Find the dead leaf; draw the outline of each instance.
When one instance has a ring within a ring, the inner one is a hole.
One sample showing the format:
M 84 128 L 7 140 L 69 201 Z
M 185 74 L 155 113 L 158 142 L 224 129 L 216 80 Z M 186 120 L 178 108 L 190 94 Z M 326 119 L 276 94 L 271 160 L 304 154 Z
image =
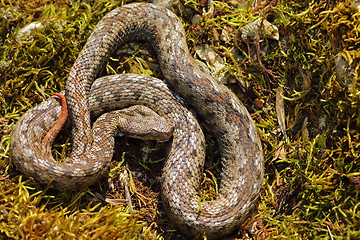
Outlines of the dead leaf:
M 278 87 L 276 90 L 276 113 L 278 121 L 279 126 L 285 140 L 287 137 L 286 133 L 285 114 L 284 99 L 282 95 L 283 95 L 283 89 L 282 87 Z

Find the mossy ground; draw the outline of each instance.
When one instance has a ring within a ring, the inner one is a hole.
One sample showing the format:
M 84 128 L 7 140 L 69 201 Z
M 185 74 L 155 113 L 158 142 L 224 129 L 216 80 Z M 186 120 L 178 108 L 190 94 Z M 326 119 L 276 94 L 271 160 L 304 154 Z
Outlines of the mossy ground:
M 211 9 L 207 9 L 207 1 L 188 0 L 174 3 L 173 9 L 183 21 L 190 50 L 195 55 L 195 46 L 209 44 L 226 62 L 223 72 L 228 80 L 228 86 L 238 95 L 250 112 L 259 130 L 264 149 L 266 170 L 264 184 L 254 216 L 239 229 L 238 238 L 315 239 L 360 239 L 359 189 L 360 185 L 359 157 L 360 151 L 360 80 L 359 75 L 360 13 L 350 1 L 264 1 L 255 7 L 239 8 L 239 1 L 214 1 Z M 141 176 L 130 177 L 130 188 L 134 210 L 131 214 L 123 193 L 118 175 L 128 168 L 159 177 L 164 156 L 161 151 L 150 151 L 151 161 L 143 162 L 136 147 L 141 143 L 136 140 L 130 140 L 130 149 L 126 149 L 124 139 L 119 141 L 110 180 L 79 193 L 64 193 L 38 186 L 32 179 L 25 180 L 12 164 L 9 155 L 9 141 L 12 127 L 25 111 L 63 89 L 69 70 L 97 22 L 113 8 L 133 1 L 114 1 L 94 0 L 78 2 L 70 1 L 18 1 L 0 0 L 0 137 L 0 239 L 162 239 L 181 239 L 163 213 L 159 195 L 159 184 L 155 177 L 149 184 L 138 180 Z M 135 49 L 134 53 L 123 57 L 118 55 L 107 65 L 102 74 L 117 72 L 135 72 L 159 76 L 159 70 L 155 59 Z M 276 77 L 272 76 L 257 64 L 256 50 L 251 30 L 247 34 L 250 44 L 250 61 L 247 55 L 248 51 L 241 30 L 261 17 L 279 27 L 279 41 L 268 39 L 261 35 L 260 52 L 262 63 Z M 216 165 L 209 164 L 207 173 L 204 177 L 202 195 L 212 198 L 208 192 L 215 188 L 219 170 Z M 54 155 L 62 159 L 70 148 L 68 131 L 64 131 L 55 144 Z M 21 41 L 17 40 L 18 30 L 35 21 L 41 22 L 43 26 Z M 217 162 L 216 146 L 210 137 L 208 141 L 210 158 Z M 194 14 L 200 14 L 200 21 L 196 24 L 190 24 Z M 225 29 L 230 37 L 224 41 L 219 38 Z

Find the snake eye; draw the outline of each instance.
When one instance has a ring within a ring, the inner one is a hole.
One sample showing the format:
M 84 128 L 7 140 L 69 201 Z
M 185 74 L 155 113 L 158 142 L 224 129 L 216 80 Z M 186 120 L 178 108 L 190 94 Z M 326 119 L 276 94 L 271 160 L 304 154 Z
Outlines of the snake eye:
M 152 130 L 151 133 L 151 135 L 155 137 L 158 136 L 158 132 L 154 130 Z

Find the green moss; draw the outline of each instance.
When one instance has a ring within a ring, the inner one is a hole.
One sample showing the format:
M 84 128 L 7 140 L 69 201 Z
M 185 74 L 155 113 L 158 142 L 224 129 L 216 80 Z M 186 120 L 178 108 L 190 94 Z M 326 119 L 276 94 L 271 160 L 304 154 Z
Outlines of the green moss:
M 45 202 L 51 202 L 56 196 L 47 195 L 44 191 L 34 192 L 34 188 L 28 186 L 28 181 L 23 182 L 20 176 L 17 182 L 5 182 L 5 179 L 1 182 L 0 187 L 1 218 L 0 231 L 3 237 L 10 237 L 16 239 L 110 239 L 146 239 L 150 238 L 157 239 L 156 234 L 150 232 L 148 228 L 144 227 L 145 223 L 137 221 L 135 214 L 129 214 L 124 207 L 107 205 L 106 207 L 101 207 L 99 203 L 93 207 L 91 202 L 82 208 L 77 207 L 78 210 L 70 210 L 72 205 L 77 203 L 80 199 L 76 198 L 69 203 L 67 207 L 58 206 L 49 209 Z

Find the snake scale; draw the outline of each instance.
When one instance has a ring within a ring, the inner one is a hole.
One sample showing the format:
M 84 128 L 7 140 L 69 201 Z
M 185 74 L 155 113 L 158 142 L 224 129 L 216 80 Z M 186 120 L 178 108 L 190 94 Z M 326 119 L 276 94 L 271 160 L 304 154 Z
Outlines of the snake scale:
M 171 222 L 186 235 L 205 234 L 209 238 L 215 238 L 231 232 L 245 219 L 258 197 L 263 179 L 264 170 L 262 148 L 256 127 L 247 110 L 232 92 L 199 66 L 189 53 L 182 24 L 175 14 L 168 10 L 152 4 L 136 3 L 122 6 L 108 13 L 97 25 L 70 71 L 65 90 L 65 95 L 69 110 L 69 116 L 72 124 L 73 148 L 70 159 L 64 162 L 55 162 L 51 155 L 49 143 L 42 141 L 53 141 L 52 132 L 56 132 L 63 117 L 61 105 L 54 96 L 25 113 L 13 130 L 11 142 L 12 159 L 21 171 L 43 183 L 48 183 L 51 179 L 54 187 L 61 189 L 73 189 L 87 186 L 93 183 L 105 172 L 112 155 L 114 124 L 111 119 L 114 111 L 102 115 L 91 129 L 90 114 L 99 114 L 105 110 L 137 104 L 144 104 L 166 118 L 174 124 L 174 136 L 171 151 L 164 165 L 162 176 L 162 200 Z M 170 96 L 178 105 L 183 101 L 175 94 L 168 93 L 166 86 L 151 78 L 137 75 L 128 75 L 103 78 L 93 84 L 98 73 L 114 50 L 124 43 L 134 39 L 147 41 L 152 45 L 157 55 L 160 66 L 167 83 L 173 89 L 197 112 L 207 129 L 213 133 L 216 138 L 221 152 L 222 172 L 218 196 L 211 202 L 202 201 L 200 210 L 198 191 L 204 159 L 204 142 L 201 130 L 189 111 L 181 110 L 185 117 L 173 112 L 181 111 L 172 107 L 164 107 Z M 151 84 L 155 88 L 161 88 L 164 93 L 149 91 Z M 126 94 L 133 95 L 131 101 Z M 127 82 L 123 86 L 118 82 Z M 130 102 L 126 104 L 122 98 Z

